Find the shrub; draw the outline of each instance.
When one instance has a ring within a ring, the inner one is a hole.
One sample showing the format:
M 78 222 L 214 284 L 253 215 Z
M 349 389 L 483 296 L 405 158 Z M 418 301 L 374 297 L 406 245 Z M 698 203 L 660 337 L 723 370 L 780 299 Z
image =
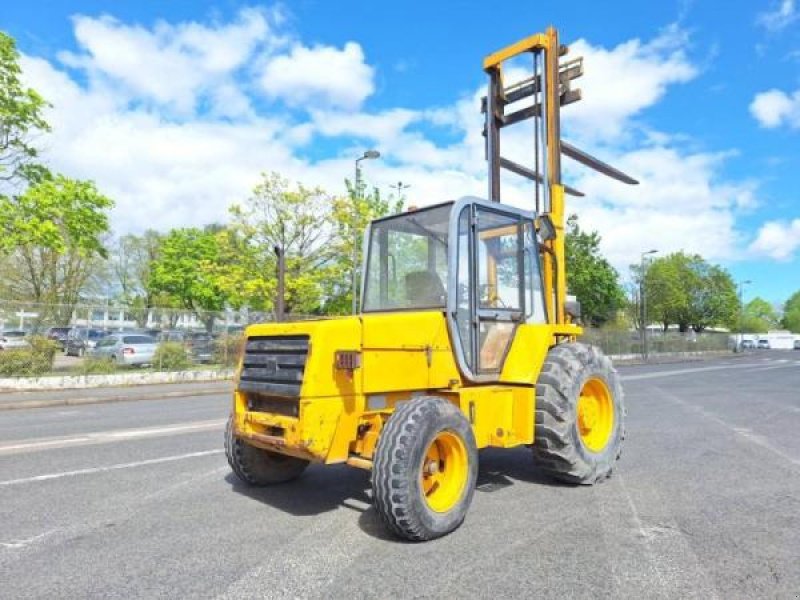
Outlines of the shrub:
M 185 370 L 191 365 L 191 361 L 184 346 L 180 343 L 176 342 L 162 342 L 158 347 L 154 355 L 153 364 L 154 368 L 161 370 Z
M 245 337 L 239 333 L 235 335 L 224 335 L 215 341 L 214 352 L 214 362 L 223 366 L 228 367 L 236 366 L 242 353 Z
M 39 376 L 52 370 L 55 354 L 57 350 L 56 343 L 41 336 L 34 336 L 29 339 L 30 347 L 17 349 L 0 351 L 0 376 L 17 376 L 21 377 L 32 376 Z
M 110 374 L 116 371 L 116 366 L 110 358 L 102 357 L 86 356 L 76 370 L 83 375 L 94 374 Z

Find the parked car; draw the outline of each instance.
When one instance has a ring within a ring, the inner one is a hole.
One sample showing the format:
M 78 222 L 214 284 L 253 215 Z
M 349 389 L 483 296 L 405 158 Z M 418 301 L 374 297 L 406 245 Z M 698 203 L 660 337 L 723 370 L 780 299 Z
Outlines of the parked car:
M 97 342 L 106 337 L 107 333 L 98 329 L 76 328 L 70 331 L 67 337 L 65 348 L 65 354 L 69 356 L 76 356 L 80 357 L 84 356 L 87 351 L 95 348 Z
M 200 363 L 208 363 L 212 362 L 214 355 L 215 340 L 210 334 L 203 332 L 191 332 L 186 334 L 185 345 L 193 361 Z
M 794 340 L 793 345 L 794 350 L 800 350 L 800 340 Z
M 107 358 L 119 365 L 139 365 L 152 364 L 157 346 L 157 340 L 153 337 L 141 334 L 112 334 L 100 340 L 91 351 L 91 356 L 102 358 Z
M 0 333 L 0 350 L 5 350 L 25 348 L 31 347 L 27 339 L 27 333 L 23 330 L 6 330 L 1 332 Z
M 60 350 L 65 350 L 67 340 L 69 333 L 72 329 L 71 327 L 51 327 L 47 330 L 46 335 L 47 339 L 54 341 Z
M 770 349 L 770 345 L 769 340 L 765 339 L 759 339 L 757 343 L 757 348 L 760 349 Z
M 158 334 L 154 336 L 158 342 L 185 343 L 186 341 L 186 332 L 182 331 L 173 330 L 159 331 Z
M 754 341 L 749 339 L 746 339 L 741 342 L 741 349 L 744 350 L 750 350 L 755 349 L 756 346 Z

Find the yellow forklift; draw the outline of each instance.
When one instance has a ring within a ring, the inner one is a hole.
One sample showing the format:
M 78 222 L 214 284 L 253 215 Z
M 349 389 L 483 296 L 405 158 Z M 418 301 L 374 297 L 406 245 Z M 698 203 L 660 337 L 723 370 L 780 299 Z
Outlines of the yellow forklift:
M 360 314 L 354 316 L 289 323 L 256 324 L 248 327 L 225 439 L 226 456 L 234 473 L 247 484 L 259 486 L 289 481 L 299 476 L 310 463 L 343 464 L 370 470 L 375 509 L 392 532 L 409 540 L 428 540 L 450 533 L 462 523 L 472 499 L 478 472 L 479 448 L 530 446 L 536 467 L 567 483 L 592 484 L 609 476 L 620 453 L 625 415 L 621 382 L 609 359 L 599 349 L 576 341 L 582 330 L 576 322 L 579 310 L 567 302 L 564 242 L 564 194 L 581 194 L 561 183 L 561 154 L 628 184 L 637 181 L 562 141 L 559 129 L 559 107 L 580 99 L 580 90 L 571 89 L 571 81 L 583 73 L 582 59 L 560 61 L 569 51 L 559 44 L 557 30 L 550 28 L 486 57 L 483 67 L 490 80 L 483 104 L 490 199 L 463 198 L 372 221 L 366 233 Z M 503 127 L 533 119 L 532 168 L 500 156 L 500 144 Z M 534 210 L 524 210 L 500 203 L 501 168 L 532 180 Z M 526 60 L 533 70 L 529 78 L 505 87 L 502 65 L 515 57 Z

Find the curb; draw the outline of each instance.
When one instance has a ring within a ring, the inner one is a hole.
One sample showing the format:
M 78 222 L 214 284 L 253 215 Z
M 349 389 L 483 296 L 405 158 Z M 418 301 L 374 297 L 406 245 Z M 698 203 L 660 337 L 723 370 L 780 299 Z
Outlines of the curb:
M 181 391 L 144 394 L 136 396 L 127 395 L 109 396 L 101 396 L 47 400 L 29 400 L 4 403 L 0 403 L 0 411 L 55 407 L 60 406 L 73 406 L 112 403 L 131 401 L 141 401 L 216 395 L 229 393 L 229 390 L 202 390 L 190 391 Z
M 155 385 L 179 383 L 194 383 L 220 381 L 232 379 L 235 369 L 223 369 L 220 370 L 174 371 L 152 372 L 136 372 L 116 373 L 104 375 L 100 374 L 78 375 L 50 375 L 38 377 L 0 378 L 0 391 L 15 392 L 42 391 L 54 391 L 66 389 L 81 389 L 104 388 L 120 386 Z

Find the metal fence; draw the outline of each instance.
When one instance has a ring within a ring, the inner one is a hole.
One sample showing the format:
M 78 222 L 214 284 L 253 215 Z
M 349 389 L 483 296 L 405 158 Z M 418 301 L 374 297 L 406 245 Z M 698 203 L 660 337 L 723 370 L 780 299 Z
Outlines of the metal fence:
M 655 355 L 667 353 L 686 354 L 696 352 L 721 351 L 732 350 L 734 342 L 730 333 L 724 332 L 681 333 L 677 331 L 647 330 L 647 347 L 648 355 Z M 616 356 L 642 356 L 644 352 L 641 332 L 634 330 L 618 330 L 585 328 L 581 341 L 599 346 L 606 354 Z
M 163 307 L 140 307 L 105 301 L 95 302 L 79 302 L 73 305 L 9 301 L 0 299 L 0 330 L 20 329 L 32 334 L 44 332 L 51 327 L 85 327 L 110 331 L 131 330 L 205 330 L 209 333 L 243 327 L 251 323 L 273 321 L 273 312 L 245 310 L 201 311 Z M 286 319 L 306 319 L 308 315 L 287 315 Z

